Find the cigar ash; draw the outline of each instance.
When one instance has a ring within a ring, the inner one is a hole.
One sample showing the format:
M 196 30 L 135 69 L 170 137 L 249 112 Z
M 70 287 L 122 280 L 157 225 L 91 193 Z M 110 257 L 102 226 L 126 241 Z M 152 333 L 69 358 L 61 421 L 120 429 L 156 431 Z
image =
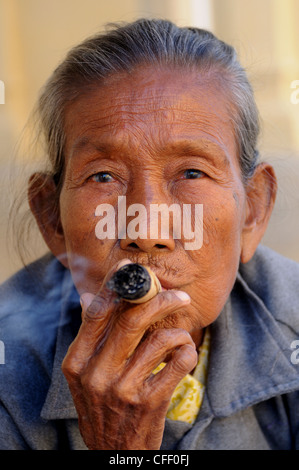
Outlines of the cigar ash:
M 119 269 L 112 277 L 107 284 L 108 288 L 109 288 L 118 294 L 118 296 L 126 300 L 133 301 L 140 299 L 146 295 L 151 288 L 152 281 L 151 277 L 149 273 L 145 267 L 139 264 L 135 263 L 131 263 L 124 266 Z

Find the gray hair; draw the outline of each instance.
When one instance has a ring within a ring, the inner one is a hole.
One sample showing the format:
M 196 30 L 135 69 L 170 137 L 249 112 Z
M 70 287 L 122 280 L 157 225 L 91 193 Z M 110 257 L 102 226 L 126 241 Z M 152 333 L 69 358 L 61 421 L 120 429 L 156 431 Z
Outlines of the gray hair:
M 96 82 L 122 71 L 131 72 L 137 67 L 145 64 L 188 67 L 196 67 L 202 75 L 212 73 L 223 83 L 231 97 L 231 102 L 235 111 L 232 118 L 239 150 L 240 166 L 244 183 L 252 176 L 258 160 L 257 142 L 259 131 L 259 118 L 252 89 L 245 71 L 239 63 L 235 49 L 217 38 L 209 31 L 192 27 L 179 27 L 169 21 L 141 19 L 129 24 L 113 25 L 103 33 L 87 39 L 69 52 L 65 59 L 56 69 L 46 84 L 38 101 L 38 114 L 53 174 L 58 188 L 61 186 L 64 166 L 63 150 L 65 141 L 64 130 L 64 112 L 66 105 L 78 97 Z

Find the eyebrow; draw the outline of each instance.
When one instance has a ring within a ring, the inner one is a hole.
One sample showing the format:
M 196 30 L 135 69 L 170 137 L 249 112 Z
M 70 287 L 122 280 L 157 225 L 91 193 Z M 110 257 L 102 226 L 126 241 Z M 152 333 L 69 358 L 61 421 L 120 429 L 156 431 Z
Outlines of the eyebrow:
M 186 138 L 186 139 L 173 140 L 164 145 L 159 146 L 158 150 L 161 155 L 175 155 L 179 156 L 183 155 L 194 156 L 198 156 L 210 160 L 213 164 L 221 162 L 224 167 L 228 167 L 230 164 L 230 160 L 227 151 L 224 146 L 211 140 L 202 138 L 200 139 L 190 139 Z M 87 147 L 90 147 L 98 152 L 111 156 L 117 147 L 119 150 L 119 143 L 104 141 L 106 142 L 92 142 L 89 137 L 83 136 L 76 141 L 71 148 L 71 155 L 74 156 Z
M 75 141 L 75 142 L 71 147 L 71 157 L 76 156 L 77 153 L 79 153 L 87 147 L 89 147 L 99 152 L 108 154 L 109 153 L 115 150 L 116 146 L 114 143 L 104 142 L 93 142 L 86 136 L 84 136 Z
M 223 145 L 216 143 L 211 140 L 202 138 L 203 139 L 195 139 L 187 140 L 187 139 L 175 141 L 167 144 L 163 149 L 164 152 L 169 153 L 169 151 L 175 152 L 177 154 L 185 154 L 189 156 L 195 155 L 196 156 L 200 156 L 206 158 L 210 160 L 214 163 L 219 162 L 219 157 L 224 166 L 230 166 L 230 160 L 228 156 L 228 152 Z

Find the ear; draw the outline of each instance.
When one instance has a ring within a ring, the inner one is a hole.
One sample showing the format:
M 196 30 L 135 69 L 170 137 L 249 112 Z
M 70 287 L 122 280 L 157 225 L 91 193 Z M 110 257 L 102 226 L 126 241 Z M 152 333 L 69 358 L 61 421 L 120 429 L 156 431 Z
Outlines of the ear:
M 252 177 L 248 182 L 246 188 L 246 212 L 242 234 L 241 247 L 241 262 L 246 263 L 251 259 L 267 228 L 270 217 L 272 212 L 276 197 L 277 189 L 277 179 L 273 167 L 266 163 L 260 163 L 257 167 Z
M 64 235 L 60 219 L 59 206 L 59 201 L 57 195 L 57 188 L 52 177 L 46 174 L 40 173 L 36 173 L 30 177 L 28 188 L 28 200 L 30 208 L 35 218 L 41 233 L 47 245 L 54 256 L 58 258 L 63 265 L 68 268 Z

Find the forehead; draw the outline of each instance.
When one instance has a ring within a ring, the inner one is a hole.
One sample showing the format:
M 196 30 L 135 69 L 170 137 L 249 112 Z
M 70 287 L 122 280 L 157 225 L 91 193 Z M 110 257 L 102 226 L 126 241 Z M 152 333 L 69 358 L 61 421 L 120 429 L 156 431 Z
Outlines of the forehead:
M 132 74 L 124 73 L 115 74 L 100 85 L 95 85 L 87 91 L 68 107 L 65 116 L 66 146 L 66 155 L 70 156 L 95 141 L 100 142 L 104 141 L 107 145 L 136 147 L 154 145 L 164 146 L 178 140 L 182 141 L 197 140 L 209 141 L 214 145 L 218 145 L 235 158 L 237 154 L 234 130 L 232 122 L 233 108 L 215 74 L 202 76 L 196 70 L 190 70 L 146 67 L 136 70 Z

